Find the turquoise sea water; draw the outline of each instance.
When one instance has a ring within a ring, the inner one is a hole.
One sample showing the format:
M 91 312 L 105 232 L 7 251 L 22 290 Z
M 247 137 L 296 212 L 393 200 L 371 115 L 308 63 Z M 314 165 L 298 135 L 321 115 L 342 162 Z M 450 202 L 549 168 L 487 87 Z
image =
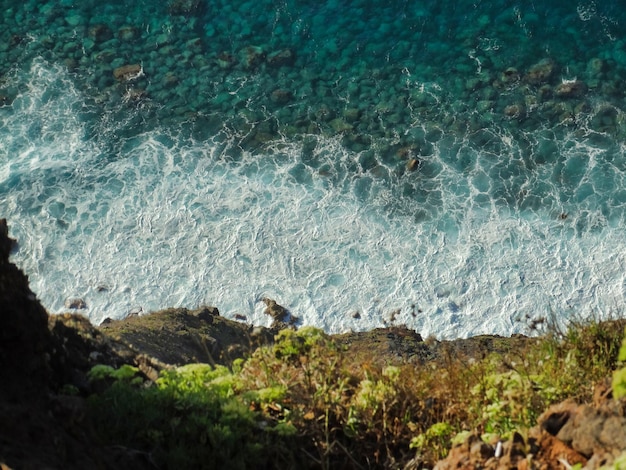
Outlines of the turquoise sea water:
M 32 288 L 51 312 L 67 311 L 71 299 L 82 299 L 87 307 L 79 310 L 95 322 L 170 306 L 215 305 L 228 317 L 269 325 L 261 298 L 272 297 L 306 323 L 334 332 L 400 324 L 440 337 L 526 332 L 532 320 L 618 316 L 622 314 L 626 293 L 626 151 L 626 38 L 624 9 L 596 2 L 428 1 L 224 1 L 202 0 L 140 1 L 0 1 L 0 215 L 7 218 L 20 247 L 12 257 L 29 274 Z

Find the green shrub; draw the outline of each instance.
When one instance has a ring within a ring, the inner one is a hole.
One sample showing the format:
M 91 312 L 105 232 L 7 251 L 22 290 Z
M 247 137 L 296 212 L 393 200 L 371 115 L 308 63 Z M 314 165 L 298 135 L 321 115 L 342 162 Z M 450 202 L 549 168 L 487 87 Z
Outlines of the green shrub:
M 215 368 L 205 364 L 193 364 L 175 369 L 162 371 L 156 382 L 147 387 L 129 379 L 130 368 L 123 371 L 100 366 L 95 367 L 90 374 L 93 380 L 115 376 L 116 380 L 104 393 L 92 395 L 89 399 L 89 409 L 97 430 L 106 441 L 136 448 L 151 453 L 157 463 L 165 468 L 195 468 L 202 469 L 225 468 L 252 468 L 272 459 L 273 449 L 268 444 L 273 431 L 283 437 L 291 435 L 289 427 L 283 423 L 277 430 L 270 427 L 261 414 L 252 410 L 245 399 L 235 395 L 234 384 L 236 378 L 224 367 L 219 366 Z M 277 393 L 269 393 L 267 397 L 274 398 Z
M 440 457 L 443 457 L 450 446 L 454 430 L 453 426 L 448 423 L 442 422 L 434 424 L 423 433 L 420 434 L 413 438 L 410 443 L 410 448 L 420 451 L 428 450 L 435 453 Z
M 273 345 L 259 348 L 247 359 L 234 362 L 232 368 L 195 364 L 163 371 L 154 383 L 144 382 L 136 368 L 96 366 L 88 376 L 109 386 L 105 391 L 89 397 L 90 411 L 97 429 L 106 442 L 148 451 L 163 468 L 317 468 L 396 467 L 417 455 L 420 465 L 431 466 L 448 451 L 453 442 L 476 430 L 484 434 L 497 434 L 502 438 L 535 425 L 537 416 L 549 405 L 570 396 L 580 400 L 590 399 L 594 383 L 612 372 L 618 360 L 626 362 L 626 341 L 616 356 L 622 339 L 614 324 L 575 325 L 565 333 L 526 342 L 524 348 L 472 359 L 457 353 L 441 357 L 437 362 L 421 365 L 382 365 L 371 357 L 357 363 L 320 330 L 306 327 L 298 331 L 287 329 L 278 334 Z M 626 367 L 614 373 L 614 396 L 626 396 Z

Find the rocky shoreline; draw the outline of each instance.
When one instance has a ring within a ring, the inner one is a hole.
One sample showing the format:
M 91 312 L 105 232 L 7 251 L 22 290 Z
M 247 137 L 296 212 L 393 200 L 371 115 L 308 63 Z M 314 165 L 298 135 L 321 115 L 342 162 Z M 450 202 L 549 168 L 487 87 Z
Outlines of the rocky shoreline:
M 28 287 L 28 278 L 8 260 L 13 241 L 9 238 L 6 221 L 1 219 L 0 226 L 0 332 L 0 421 L 4 424 L 0 429 L 0 462 L 3 470 L 13 468 L 156 468 L 143 453 L 130 449 L 103 445 L 85 418 L 85 395 L 94 391 L 86 375 L 94 365 L 103 364 L 118 367 L 127 364 L 137 367 L 148 380 L 155 380 L 161 370 L 196 362 L 230 366 L 235 359 L 245 357 L 258 347 L 273 342 L 278 330 L 252 326 L 222 318 L 216 308 L 206 307 L 194 310 L 168 309 L 148 315 L 107 322 L 97 328 L 81 315 L 69 314 L 48 316 Z M 609 383 L 598 384 L 593 403 L 579 405 L 570 401 L 552 407 L 540 417 L 539 424 L 525 436 L 517 433 L 503 443 L 490 445 L 471 433 L 461 445 L 452 449 L 447 459 L 438 463 L 436 468 L 566 468 L 577 463 L 593 469 L 612 462 L 626 447 L 626 402 L 612 400 Z M 331 341 L 346 352 L 355 367 L 365 363 L 422 367 L 428 363 L 445 369 L 451 358 L 464 357 L 466 361 L 478 360 L 489 354 L 520 350 L 538 339 L 520 336 L 511 338 L 487 336 L 451 341 L 422 340 L 419 334 L 403 327 L 390 327 L 371 331 L 331 336 Z M 403 468 L 423 468 L 419 461 L 411 461 Z M 62 393 L 69 386 L 81 393 L 72 396 Z M 623 322 L 614 326 L 623 328 Z

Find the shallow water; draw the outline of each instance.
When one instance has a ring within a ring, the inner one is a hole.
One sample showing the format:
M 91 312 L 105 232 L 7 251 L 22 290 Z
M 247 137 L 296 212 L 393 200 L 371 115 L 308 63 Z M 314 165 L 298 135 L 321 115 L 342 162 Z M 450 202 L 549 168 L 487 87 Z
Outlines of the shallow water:
M 543 317 L 562 322 L 572 318 L 620 316 L 626 295 L 624 214 L 626 200 L 625 107 L 626 45 L 620 32 L 625 16 L 617 7 L 588 2 L 521 5 L 515 2 L 322 2 L 207 2 L 192 0 L 164 2 L 26 2 L 19 5 L 4 0 L 0 38 L 0 211 L 20 245 L 13 258 L 30 276 L 31 287 L 51 312 L 65 312 L 67 299 L 82 298 L 93 322 L 171 306 L 216 305 L 224 316 L 244 315 L 250 323 L 269 324 L 261 298 L 271 296 L 306 323 L 334 332 L 400 324 L 440 337 L 529 332 L 529 325 Z M 131 80 L 116 79 L 114 69 L 137 63 Z

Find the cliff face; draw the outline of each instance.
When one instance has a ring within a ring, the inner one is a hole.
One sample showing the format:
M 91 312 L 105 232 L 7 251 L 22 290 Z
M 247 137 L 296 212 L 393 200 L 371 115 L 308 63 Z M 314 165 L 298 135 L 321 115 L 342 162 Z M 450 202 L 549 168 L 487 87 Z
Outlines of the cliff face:
M 9 238 L 6 219 L 0 219 L 0 424 L 0 469 L 33 469 L 50 468 L 79 469 L 89 468 L 98 469 L 111 468 L 140 470 L 153 467 L 139 454 L 119 448 L 104 448 L 94 435 L 85 413 L 85 400 L 81 397 L 56 394 L 58 387 L 67 384 L 81 387 L 86 372 L 93 364 L 90 354 L 114 366 L 136 361 L 135 353 L 112 341 L 108 341 L 85 318 L 68 316 L 49 316 L 30 289 L 27 276 L 8 260 L 15 241 Z
M 45 393 L 50 379 L 50 369 L 48 363 L 52 346 L 51 337 L 48 327 L 48 315 L 28 286 L 28 277 L 8 259 L 15 242 L 8 235 L 7 221 L 0 218 L 0 345 L 0 398 L 11 401 Z

